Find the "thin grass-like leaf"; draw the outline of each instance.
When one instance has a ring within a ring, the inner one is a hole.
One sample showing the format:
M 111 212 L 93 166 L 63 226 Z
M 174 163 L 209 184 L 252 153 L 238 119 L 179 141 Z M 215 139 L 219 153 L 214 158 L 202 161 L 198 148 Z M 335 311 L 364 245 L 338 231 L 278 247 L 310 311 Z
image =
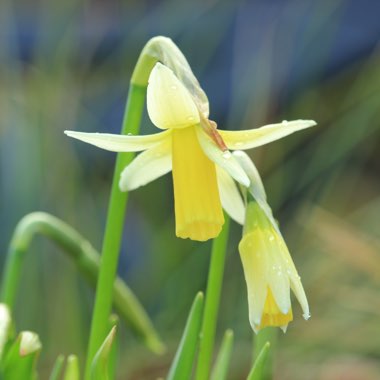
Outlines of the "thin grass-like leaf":
M 63 355 L 59 355 L 56 360 L 53 367 L 52 371 L 50 375 L 49 380 L 59 380 L 62 372 L 65 358 Z
M 75 355 L 71 355 L 67 358 L 67 362 L 64 376 L 63 380 L 80 380 L 80 374 L 78 357 Z
M 264 380 L 265 372 L 265 367 L 268 357 L 269 352 L 270 344 L 269 342 L 266 342 L 263 347 L 254 363 L 254 364 L 247 378 L 247 380 Z
M 91 367 L 90 376 L 91 380 L 110 380 L 109 371 L 109 361 L 116 333 L 116 325 L 112 327 L 110 332 L 97 352 L 93 360 Z
M 211 380 L 224 380 L 227 378 L 227 374 L 230 362 L 231 355 L 233 346 L 233 338 L 234 338 L 232 330 L 226 330 L 223 339 L 220 350 L 217 357 L 214 367 L 212 371 Z
M 177 380 L 190 379 L 194 362 L 195 355 L 199 339 L 199 335 L 201 327 L 203 308 L 204 298 L 203 293 L 199 292 L 196 296 L 190 311 L 180 343 L 168 374 L 167 380 Z

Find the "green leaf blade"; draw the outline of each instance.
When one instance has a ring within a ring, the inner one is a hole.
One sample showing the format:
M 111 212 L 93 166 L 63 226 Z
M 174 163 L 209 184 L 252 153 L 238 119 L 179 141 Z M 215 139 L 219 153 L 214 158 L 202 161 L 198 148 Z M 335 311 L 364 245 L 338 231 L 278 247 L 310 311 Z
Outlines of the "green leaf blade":
M 269 354 L 270 343 L 266 342 L 263 347 L 258 356 L 247 378 L 247 380 L 264 380 L 265 372 L 265 368 L 266 364 Z
M 190 378 L 193 367 L 197 346 L 199 341 L 199 337 L 202 321 L 204 298 L 203 293 L 199 292 L 196 296 L 189 313 L 185 328 L 180 343 L 168 374 L 167 380 L 181 380 Z
M 233 345 L 233 338 L 234 338 L 232 330 L 227 330 L 224 335 L 220 350 L 217 357 L 211 376 L 211 380 L 226 380 L 227 376 Z

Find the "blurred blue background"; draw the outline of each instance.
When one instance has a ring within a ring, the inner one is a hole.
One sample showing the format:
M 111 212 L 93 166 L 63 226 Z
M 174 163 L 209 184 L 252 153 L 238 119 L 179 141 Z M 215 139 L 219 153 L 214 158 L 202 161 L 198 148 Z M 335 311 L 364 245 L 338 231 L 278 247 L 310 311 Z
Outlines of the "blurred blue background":
M 149 38 L 159 34 L 171 37 L 184 53 L 209 98 L 212 118 L 221 129 L 247 129 L 284 120 L 315 119 L 319 126 L 250 152 L 262 175 L 269 199 L 300 273 L 310 302 L 312 317 L 309 322 L 302 321 L 299 307 L 294 303 L 295 318 L 286 335 L 280 335 L 276 366 L 278 379 L 372 379 L 380 377 L 379 355 L 380 279 L 379 115 L 380 109 L 379 2 L 346 0 L 194 1 L 4 1 L 0 3 L 0 234 L 2 262 L 16 222 L 28 212 L 39 210 L 50 212 L 74 226 L 100 250 L 115 155 L 69 139 L 62 134 L 64 129 L 119 133 L 130 76 L 140 51 Z M 166 176 L 130 194 L 119 272 L 140 298 L 170 349 L 163 357 L 154 356 L 124 328 L 122 332 L 122 360 L 129 375 L 120 370 L 121 379 L 152 379 L 165 374 L 184 325 L 187 312 L 196 292 L 205 287 L 211 245 L 177 239 L 174 234 L 173 201 L 171 177 Z M 26 261 L 15 318 L 19 328 L 37 330 L 45 346 L 40 363 L 41 371 L 49 367 L 58 353 L 85 353 L 94 293 L 78 275 L 73 265 L 50 243 L 41 238 L 34 242 Z M 245 285 L 237 247 L 242 231 L 233 224 L 227 262 L 218 329 L 218 343 L 225 328 L 234 328 L 236 339 L 231 379 L 243 379 L 250 365 L 252 333 L 249 325 Z M 140 133 L 153 133 L 157 131 L 145 115 Z

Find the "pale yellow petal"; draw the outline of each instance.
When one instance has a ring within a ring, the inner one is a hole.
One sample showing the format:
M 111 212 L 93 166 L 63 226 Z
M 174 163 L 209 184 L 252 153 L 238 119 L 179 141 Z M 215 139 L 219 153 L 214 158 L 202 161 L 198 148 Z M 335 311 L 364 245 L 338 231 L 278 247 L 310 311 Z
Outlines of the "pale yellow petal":
M 280 139 L 297 131 L 317 125 L 316 122 L 312 120 L 297 120 L 293 121 L 284 121 L 281 123 L 267 125 L 260 128 L 248 130 L 236 131 L 232 131 L 218 130 L 228 148 L 232 150 L 244 150 L 253 148 L 264 145 L 273 141 Z
M 167 136 L 169 137 L 160 143 L 140 154 L 122 171 L 119 183 L 120 191 L 130 191 L 136 189 L 141 186 L 143 186 L 152 181 L 164 175 L 172 170 L 171 136 Z
M 250 180 L 250 185 L 249 189 L 255 199 L 260 199 L 265 202 L 267 198 L 263 183 L 258 171 L 252 160 L 250 158 L 245 152 L 241 151 L 236 151 L 232 154 L 238 161 Z
M 242 197 L 236 184 L 232 178 L 225 170 L 220 167 L 216 166 L 216 170 L 218 182 L 219 192 L 221 200 L 222 206 L 227 213 L 233 220 L 242 225 L 244 224 L 245 216 L 245 206 Z
M 265 231 L 263 234 L 263 239 L 262 243 L 265 248 L 265 250 L 267 257 L 267 271 L 268 285 L 272 292 L 275 301 L 282 314 L 287 314 L 291 307 L 289 275 L 287 271 L 288 267 L 282 258 L 282 250 L 287 250 L 287 247 L 282 242 L 282 237 L 277 235 L 276 231 L 271 229 Z
M 262 250 L 260 246 L 260 242 L 256 233 L 251 233 L 246 235 L 245 235 L 239 244 L 239 251 L 242 262 L 247 288 L 248 297 L 249 315 L 250 323 L 253 329 L 255 329 L 257 325 L 260 325 L 267 293 L 266 265 Z
M 154 125 L 161 129 L 184 128 L 200 123 L 200 115 L 197 107 L 189 92 L 183 84 L 170 69 L 160 63 L 157 63 L 150 74 L 147 92 L 147 107 L 149 116 Z
M 118 152 L 136 152 L 148 149 L 156 145 L 166 138 L 172 132 L 166 131 L 149 135 L 120 135 L 114 134 L 92 133 L 79 132 L 67 130 L 63 131 L 66 135 L 109 151 Z
M 250 181 L 247 175 L 241 167 L 234 156 L 228 151 L 223 152 L 207 134 L 203 131 L 202 127 L 198 126 L 197 125 L 196 130 L 199 142 L 204 152 L 208 157 L 212 161 L 219 166 L 228 172 L 231 176 L 233 178 L 244 186 L 248 188 Z

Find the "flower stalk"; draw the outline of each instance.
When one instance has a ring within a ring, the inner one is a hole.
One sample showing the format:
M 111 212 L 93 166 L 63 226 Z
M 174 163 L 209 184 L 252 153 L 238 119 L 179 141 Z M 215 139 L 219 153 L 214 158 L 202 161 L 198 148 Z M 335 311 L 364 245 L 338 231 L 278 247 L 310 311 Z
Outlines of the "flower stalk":
M 128 193 L 119 191 L 119 179 L 123 168 L 131 162 L 133 158 L 133 153 L 119 153 L 117 156 L 112 185 L 101 257 L 100 270 L 96 290 L 96 294 L 89 341 L 85 371 L 85 379 L 89 379 L 90 369 L 93 358 L 106 336 L 107 332 L 107 323 L 111 311 L 112 301 L 112 290 L 117 268 L 122 236 L 125 213 L 128 197 Z M 137 134 L 139 130 L 142 115 L 145 103 L 146 88 L 135 84 L 131 83 L 129 90 L 122 128 L 121 134 Z
M 206 292 L 205 307 L 200 338 L 199 355 L 196 373 L 196 380 L 205 380 L 209 379 L 214 344 L 217 321 L 217 317 L 219 306 L 225 263 L 226 251 L 228 240 L 230 219 L 225 215 L 225 223 L 219 236 L 213 240 L 210 265 Z

